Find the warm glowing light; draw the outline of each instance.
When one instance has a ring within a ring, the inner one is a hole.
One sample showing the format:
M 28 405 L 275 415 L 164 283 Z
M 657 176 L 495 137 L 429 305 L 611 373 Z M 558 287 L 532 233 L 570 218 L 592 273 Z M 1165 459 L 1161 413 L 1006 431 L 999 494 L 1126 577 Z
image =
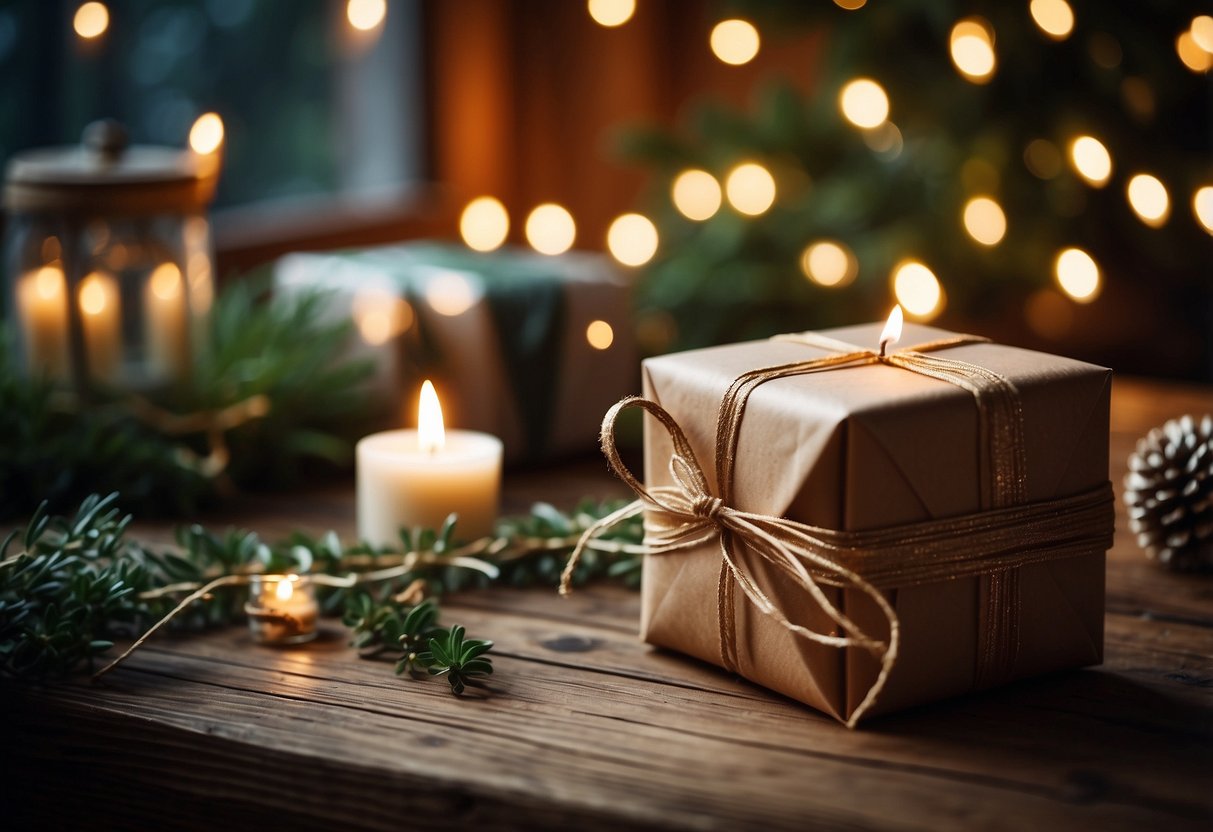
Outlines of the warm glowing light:
M 454 271 L 438 270 L 426 283 L 424 293 L 426 301 L 435 312 L 448 317 L 456 317 L 463 314 L 471 308 L 477 299 L 477 292 L 470 282 L 463 274 Z
M 1196 45 L 1204 51 L 1213 54 L 1213 16 L 1201 15 L 1193 19 L 1189 30 Z
M 174 263 L 166 262 L 156 267 L 150 277 L 150 286 L 152 293 L 162 300 L 171 300 L 179 297 L 181 292 L 182 276 L 180 270 Z
M 530 245 L 541 253 L 549 255 L 558 255 L 570 249 L 575 241 L 576 227 L 572 215 L 562 206 L 552 203 L 546 203 L 535 208 L 526 219 L 525 234 Z
M 1029 8 L 1031 16 L 1037 25 L 1046 35 L 1055 40 L 1063 40 L 1071 34 L 1074 26 L 1074 16 L 1072 8 L 1065 0 L 1031 0 Z
M 608 248 L 613 257 L 622 264 L 628 266 L 640 266 L 652 259 L 658 248 L 659 240 L 657 228 L 648 218 L 636 213 L 628 213 L 616 218 L 609 227 L 607 237 Z
M 900 305 L 910 314 L 921 319 L 932 319 L 942 309 L 943 295 L 941 285 L 932 271 L 921 263 L 914 261 L 904 261 L 895 268 L 893 279 L 895 296 Z
M 387 11 L 386 0 L 348 0 L 346 7 L 346 14 L 348 21 L 353 28 L 362 31 L 369 31 L 375 29 L 383 23 Z
M 55 266 L 44 266 L 39 269 L 35 278 L 34 285 L 35 291 L 39 298 L 49 301 L 62 297 L 65 291 L 65 276 L 62 270 Z
M 586 333 L 586 339 L 589 345 L 595 349 L 600 350 L 606 350 L 611 346 L 614 340 L 614 334 L 613 329 L 610 324 L 602 320 L 594 320 L 587 326 Z
M 740 19 L 730 19 L 719 22 L 712 30 L 710 37 L 710 48 L 719 60 L 730 65 L 742 65 L 752 60 L 760 50 L 760 39 L 758 31 L 751 23 Z
M 292 586 L 296 576 L 290 576 L 277 582 L 275 593 L 278 600 L 283 602 L 288 601 L 292 598 L 294 591 Z
M 855 277 L 858 269 L 857 260 L 851 251 L 841 243 L 829 240 L 822 240 L 809 245 L 802 254 L 800 262 L 802 270 L 808 278 L 820 285 L 828 287 L 838 287 L 851 283 Z
M 85 39 L 92 39 L 100 36 L 107 30 L 109 23 L 109 10 L 102 2 L 86 2 L 77 9 L 73 19 L 73 28 L 77 35 Z
M 851 11 L 860 9 L 866 4 L 867 0 L 834 0 L 835 5 L 845 10 Z
M 463 210 L 460 220 L 460 233 L 466 245 L 476 251 L 487 252 L 497 249 L 504 243 L 509 231 L 509 217 L 505 207 L 499 200 L 490 196 L 483 196 L 472 200 Z
M 728 201 L 740 213 L 754 216 L 762 214 L 770 208 L 776 197 L 776 183 L 771 173 L 764 167 L 756 163 L 744 163 L 735 167 L 726 177 L 725 190 Z
M 1112 171 L 1112 162 L 1110 154 L 1106 147 L 1096 138 L 1084 135 L 1076 138 L 1070 145 L 1070 160 L 1078 174 L 1089 184 L 1096 187 L 1101 187 L 1107 183 Z
M 79 294 L 79 303 L 81 311 L 87 315 L 98 315 L 104 312 L 110 301 L 110 293 L 107 278 L 96 271 L 84 278 L 80 285 Z
M 1176 51 L 1183 64 L 1191 71 L 1197 73 L 1203 73 L 1213 67 L 1213 54 L 1201 47 L 1190 31 L 1185 31 L 1178 36 L 1176 42 Z
M 1149 174 L 1137 174 L 1130 179 L 1126 188 L 1127 197 L 1133 210 L 1144 223 L 1152 227 L 1160 227 L 1167 221 L 1170 211 L 1170 202 L 1167 190 L 1159 179 Z
M 633 16 L 636 6 L 635 0 L 587 0 L 587 10 L 594 21 L 605 27 L 617 27 L 627 22 Z
M 1213 234 L 1213 186 L 1202 186 L 1193 194 L 1192 205 L 1194 213 L 1198 221 L 1208 233 Z
M 1064 337 L 1073 324 L 1074 312 L 1074 305 L 1066 300 L 1064 296 L 1049 287 L 1035 291 L 1028 299 L 1025 305 L 1025 317 L 1030 328 L 1040 336 L 1055 340 Z
M 406 301 L 385 290 L 377 291 L 362 291 L 355 297 L 352 309 L 354 321 L 363 340 L 370 345 L 382 345 L 411 327 L 414 320 L 414 312 L 411 305 Z
M 844 117 L 853 124 L 864 129 L 870 129 L 880 126 L 889 116 L 889 100 L 883 88 L 875 81 L 865 78 L 861 78 L 852 81 L 845 85 L 840 94 L 839 102 Z
M 431 381 L 427 379 L 423 383 L 420 394 L 418 410 L 418 440 L 420 448 L 424 451 L 434 453 L 441 451 L 445 444 L 445 433 L 442 408 L 435 389 Z
M 891 311 L 885 325 L 882 330 L 879 341 L 879 348 L 881 355 L 884 355 L 889 347 L 895 345 L 900 339 L 902 334 L 904 318 L 901 305 L 895 305 Z
M 1068 248 L 1059 252 L 1055 261 L 1055 277 L 1060 288 L 1072 299 L 1081 303 L 1089 303 L 1099 295 L 1101 280 L 1098 265 L 1088 253 L 1079 248 Z
M 209 112 L 198 117 L 191 128 L 189 135 L 189 143 L 192 150 L 196 153 L 203 155 L 211 154 L 217 150 L 223 141 L 225 133 L 223 121 L 217 113 Z
M 958 22 L 951 31 L 950 40 L 950 51 L 953 63 L 965 78 L 976 83 L 984 83 L 992 77 L 996 64 L 996 60 L 992 32 L 987 22 L 979 18 L 972 18 Z
M 1007 229 L 1007 220 L 1002 208 L 994 199 L 987 197 L 977 197 L 968 201 L 963 210 L 963 223 L 967 232 L 974 240 L 982 245 L 989 246 L 997 245 L 1003 238 Z
M 719 182 L 707 171 L 692 169 L 680 173 L 673 182 L 671 191 L 672 199 L 678 211 L 692 221 L 704 221 L 715 215 L 719 209 L 722 201 L 722 192 Z

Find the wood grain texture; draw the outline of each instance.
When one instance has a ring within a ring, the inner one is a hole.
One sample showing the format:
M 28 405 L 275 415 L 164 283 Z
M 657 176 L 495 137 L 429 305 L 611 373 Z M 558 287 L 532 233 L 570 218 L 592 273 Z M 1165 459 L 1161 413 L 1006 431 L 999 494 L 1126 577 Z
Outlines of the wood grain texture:
M 828 718 L 707 665 L 646 647 L 635 638 L 639 598 L 623 589 L 595 587 L 562 601 L 551 591 L 500 590 L 466 595 L 447 604 L 447 617 L 496 639 L 496 671 L 487 690 L 457 700 L 439 683 L 396 678 L 389 663 L 358 660 L 346 646 L 343 628 L 331 621 L 322 640 L 288 651 L 255 646 L 240 627 L 195 637 L 157 639 L 99 686 L 80 681 L 48 689 L 0 688 L 6 736 L 0 750 L 0 801 L 22 828 L 252 828 L 714 829 L 987 828 L 1208 829 L 1213 812 L 1213 579 L 1171 575 L 1150 565 L 1133 545 L 1119 516 L 1115 548 L 1109 555 L 1106 663 L 1098 668 L 1050 676 L 876 720 L 865 730 L 849 732 Z M 1112 479 L 1118 485 L 1135 436 L 1166 417 L 1213 406 L 1210 391 L 1118 381 L 1113 404 Z M 353 496 L 346 491 L 249 503 L 229 519 L 272 536 L 294 526 L 350 532 Z M 581 493 L 620 494 L 597 462 L 515 476 L 509 484 L 512 509 L 540 497 L 563 503 Z M 166 532 L 153 526 L 140 531 L 152 538 Z

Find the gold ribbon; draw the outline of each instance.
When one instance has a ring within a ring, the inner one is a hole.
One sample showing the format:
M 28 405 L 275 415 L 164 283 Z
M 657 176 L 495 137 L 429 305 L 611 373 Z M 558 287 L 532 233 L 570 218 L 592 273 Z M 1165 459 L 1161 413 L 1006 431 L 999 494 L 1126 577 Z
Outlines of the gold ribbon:
M 680 426 L 659 404 L 639 397 L 627 397 L 606 412 L 601 434 L 603 452 L 614 471 L 640 498 L 596 523 L 583 534 L 562 575 L 560 593 L 568 595 L 573 570 L 592 537 L 621 520 L 647 510 L 660 527 L 648 537 L 649 554 L 662 555 L 690 550 L 716 540 L 722 557 L 718 596 L 721 660 L 726 669 L 737 670 L 733 588 L 738 585 L 752 604 L 789 632 L 819 645 L 867 650 L 880 662 L 878 677 L 845 724 L 852 728 L 877 700 L 896 661 L 900 637 L 899 620 L 880 588 L 981 575 L 984 594 L 995 609 L 986 612 L 978 658 L 978 682 L 1009 672 L 1016 648 L 1017 580 L 1004 578 L 1025 563 L 1089 553 L 1110 545 L 1111 486 L 1074 497 L 1021 506 L 1026 489 L 1021 412 L 1016 388 L 1000 375 L 972 364 L 925 353 L 984 340 L 963 335 L 888 354 L 853 347 L 812 333 L 779 337 L 830 351 L 832 355 L 743 373 L 730 386 L 719 409 L 714 460 L 721 495 L 711 495 L 705 474 Z M 958 385 L 972 393 L 978 406 L 983 476 L 982 510 L 971 515 L 868 532 L 840 532 L 737 509 L 730 506 L 739 430 L 749 395 L 762 383 L 795 375 L 882 362 Z M 639 406 L 659 420 L 674 445 L 669 465 L 673 486 L 645 488 L 622 462 L 615 445 L 614 426 L 621 411 Z M 751 563 L 757 556 L 805 591 L 837 627 L 836 632 L 820 633 L 790 621 L 756 583 Z M 885 617 L 890 631 L 887 642 L 868 636 L 830 601 L 822 586 L 854 589 L 868 596 Z

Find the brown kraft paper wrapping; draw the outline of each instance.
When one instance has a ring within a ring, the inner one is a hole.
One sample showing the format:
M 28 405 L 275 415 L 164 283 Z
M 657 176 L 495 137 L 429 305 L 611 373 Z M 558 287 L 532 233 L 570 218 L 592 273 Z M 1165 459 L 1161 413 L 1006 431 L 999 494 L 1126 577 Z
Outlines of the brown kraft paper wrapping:
M 870 364 L 829 369 L 763 383 L 750 397 L 741 426 L 733 486 L 734 508 L 831 529 L 862 531 L 973 513 L 982 509 L 978 410 L 968 390 L 897 367 Z M 1065 358 L 983 342 L 954 347 L 937 354 L 975 364 L 1008 378 L 1018 390 L 1023 412 L 1028 502 L 1072 496 L 1106 483 L 1110 370 Z M 900 657 L 869 716 L 971 691 L 976 687 L 977 645 L 988 583 L 976 576 L 885 590 L 901 624 Z M 1102 661 L 1105 554 L 1101 552 L 1019 567 L 1018 649 L 1006 680 Z M 754 608 L 743 593 L 733 593 L 738 670 L 744 677 L 847 721 L 876 679 L 880 663 L 867 651 L 822 646 L 800 639 Z M 681 426 L 703 466 L 713 493 L 720 493 L 713 472 L 717 411 L 730 382 L 745 371 L 827 356 L 828 351 L 804 344 L 760 341 L 652 358 L 643 363 L 644 396 L 664 407 Z M 720 632 L 716 606 L 720 567 L 719 545 L 709 542 L 693 550 L 645 558 L 641 631 L 646 641 L 720 665 Z M 801 589 L 756 565 L 756 582 L 792 622 L 830 633 L 833 625 Z M 855 590 L 826 588 L 831 600 L 866 633 L 887 640 L 888 624 L 872 600 Z M 649 487 L 671 485 L 669 435 L 645 418 L 645 482 Z M 876 349 L 880 324 L 835 329 L 822 334 L 859 347 Z M 931 327 L 907 325 L 898 346 L 907 347 L 952 335 Z

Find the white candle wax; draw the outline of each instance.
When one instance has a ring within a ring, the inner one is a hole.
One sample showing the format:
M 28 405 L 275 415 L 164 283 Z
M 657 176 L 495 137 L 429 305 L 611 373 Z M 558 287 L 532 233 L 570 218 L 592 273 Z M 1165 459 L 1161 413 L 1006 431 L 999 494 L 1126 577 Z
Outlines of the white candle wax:
M 154 368 L 157 376 L 175 378 L 184 375 L 188 369 L 189 351 L 186 298 L 184 282 L 180 269 L 175 264 L 167 262 L 157 267 L 150 276 L 146 287 L 144 301 L 149 365 Z
M 45 373 L 53 377 L 67 377 L 69 370 L 68 314 L 66 281 L 63 271 L 55 266 L 46 266 L 19 278 L 16 289 L 16 303 L 27 369 L 35 373 Z
M 400 545 L 399 529 L 418 527 L 439 529 L 449 512 L 459 515 L 456 537 L 471 540 L 492 534 L 498 513 L 503 445 L 498 438 L 479 432 L 453 430 L 445 432 L 445 446 L 431 450 L 422 447 L 417 430 L 397 430 L 366 436 L 357 444 L 357 513 L 359 538 L 373 545 L 396 547 Z
M 89 373 L 94 380 L 113 382 L 120 371 L 122 348 L 121 313 L 120 296 L 117 281 L 111 276 L 102 272 L 92 272 L 80 284 L 78 299 L 81 314 Z

